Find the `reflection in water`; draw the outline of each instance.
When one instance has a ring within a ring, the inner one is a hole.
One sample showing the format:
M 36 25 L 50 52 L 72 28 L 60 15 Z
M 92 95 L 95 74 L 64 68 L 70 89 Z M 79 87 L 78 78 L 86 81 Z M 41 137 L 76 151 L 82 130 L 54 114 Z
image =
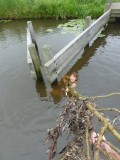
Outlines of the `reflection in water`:
M 46 83 L 46 85 L 44 82 L 40 82 L 36 81 L 36 90 L 38 94 L 39 95 L 41 100 L 44 101 L 51 101 L 51 100 L 55 102 L 56 103 L 58 103 L 64 95 L 64 91 L 63 88 L 64 90 L 64 86 L 62 82 L 62 81 L 58 83 L 59 82 L 55 82 L 54 85 L 53 83 L 51 87 L 51 85 Z
M 40 97 L 47 97 L 48 96 L 47 93 L 46 87 L 44 82 L 41 82 L 41 83 L 37 81 L 36 82 L 36 90 Z
M 36 91 L 40 97 L 41 100 L 44 101 L 51 101 L 52 98 L 50 94 L 51 90 L 51 85 L 48 83 L 42 82 L 44 81 L 40 82 L 36 81 Z

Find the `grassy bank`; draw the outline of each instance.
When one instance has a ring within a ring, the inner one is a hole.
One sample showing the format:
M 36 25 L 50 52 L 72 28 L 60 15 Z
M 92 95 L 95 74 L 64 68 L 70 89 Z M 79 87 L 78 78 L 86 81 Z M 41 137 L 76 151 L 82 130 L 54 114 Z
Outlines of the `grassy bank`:
M 105 4 L 106 3 L 110 0 L 0 0 L 0 19 L 16 19 L 35 18 L 56 18 L 54 19 L 63 18 L 61 19 L 68 18 L 83 18 L 87 16 L 87 15 L 91 15 L 93 19 L 94 18 L 97 18 L 103 13 Z

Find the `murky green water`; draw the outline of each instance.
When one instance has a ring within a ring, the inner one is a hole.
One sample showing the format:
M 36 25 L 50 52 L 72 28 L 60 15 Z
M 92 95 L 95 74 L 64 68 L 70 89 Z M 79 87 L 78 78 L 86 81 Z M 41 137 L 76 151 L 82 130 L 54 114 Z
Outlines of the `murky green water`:
M 63 105 L 66 100 L 62 97 L 58 91 L 58 86 L 53 85 L 54 91 L 51 96 L 46 98 L 46 94 L 44 88 L 43 83 L 38 83 L 34 81 L 31 77 L 30 72 L 28 66 L 26 62 L 26 21 L 17 21 L 19 22 L 0 23 L 0 88 L 0 160 L 47 160 L 47 155 L 46 157 L 45 152 L 49 146 L 43 144 L 42 142 L 45 136 L 46 129 L 55 126 L 55 119 L 60 109 L 59 107 Z M 70 71 L 77 71 L 79 76 L 77 90 L 82 94 L 88 96 L 92 96 L 106 94 L 112 92 L 120 92 L 120 27 L 119 22 L 115 24 L 108 25 L 104 32 L 105 36 L 96 40 L 93 46 L 85 49 L 85 51 L 78 61 Z M 73 34 L 60 34 L 61 30 L 56 28 L 59 23 L 62 23 L 58 21 L 34 21 L 33 24 L 35 31 L 38 43 L 40 50 L 45 44 L 49 44 L 53 46 L 53 50 L 54 54 L 62 48 L 75 37 Z M 101 100 L 98 104 L 105 107 L 105 106 L 118 107 L 119 109 L 120 103 L 120 97 L 116 96 L 105 100 Z M 52 33 L 45 31 L 50 28 L 54 29 Z M 113 138 L 112 141 L 116 141 Z

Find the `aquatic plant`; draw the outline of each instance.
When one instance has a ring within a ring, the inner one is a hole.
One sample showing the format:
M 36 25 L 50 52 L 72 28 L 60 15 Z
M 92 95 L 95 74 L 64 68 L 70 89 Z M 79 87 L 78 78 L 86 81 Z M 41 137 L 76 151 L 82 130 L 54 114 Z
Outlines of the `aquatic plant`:
M 70 33 L 74 33 L 76 35 L 80 34 L 83 30 L 84 29 L 85 21 L 84 19 L 72 19 L 74 20 L 69 20 L 68 22 L 63 24 L 59 24 L 57 28 L 61 28 L 62 30 L 62 32 L 60 33 L 65 34 L 69 32 Z

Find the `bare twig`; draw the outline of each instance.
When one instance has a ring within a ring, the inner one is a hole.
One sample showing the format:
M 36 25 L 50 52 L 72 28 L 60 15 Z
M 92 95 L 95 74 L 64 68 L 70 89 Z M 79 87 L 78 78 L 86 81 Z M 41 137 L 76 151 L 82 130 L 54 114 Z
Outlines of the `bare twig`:
M 94 99 L 101 98 L 107 98 L 113 96 L 119 95 L 120 97 L 120 93 L 119 93 L 115 92 L 117 93 L 112 93 L 105 95 L 99 96 L 91 97 L 89 97 Z
M 88 127 L 89 129 L 89 124 L 90 120 L 88 116 L 87 118 L 87 122 L 86 131 L 86 146 L 87 156 L 87 160 L 88 160 L 92 159 L 90 157 L 90 152 L 89 139 L 89 131 Z
M 116 112 L 120 114 L 120 110 L 116 108 L 104 108 L 100 109 L 96 109 L 99 111 L 112 111 Z
M 107 127 L 112 134 L 120 141 L 120 135 L 113 127 L 100 113 L 94 108 L 92 106 L 89 102 L 86 102 L 86 106 L 93 114 L 94 112 L 94 115 L 104 124 L 102 125 L 107 125 Z

